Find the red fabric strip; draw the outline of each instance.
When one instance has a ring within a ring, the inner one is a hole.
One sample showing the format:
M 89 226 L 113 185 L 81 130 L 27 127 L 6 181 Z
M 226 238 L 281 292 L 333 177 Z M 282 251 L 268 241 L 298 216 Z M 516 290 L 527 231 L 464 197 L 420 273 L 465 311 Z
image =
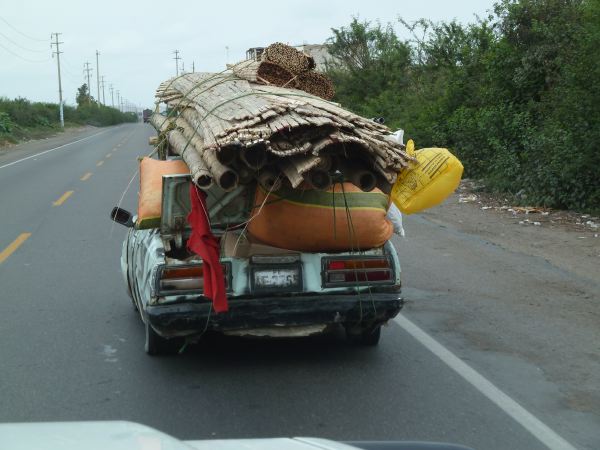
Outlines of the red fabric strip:
M 191 210 L 187 218 L 188 223 L 191 225 L 192 231 L 191 235 L 187 242 L 187 249 L 200 256 L 203 262 L 204 296 L 212 300 L 214 309 L 218 313 L 228 311 L 228 306 L 226 294 L 225 280 L 222 267 L 220 262 L 219 245 L 218 241 L 212 233 L 205 203 L 206 194 L 200 190 L 191 182 L 190 190 Z

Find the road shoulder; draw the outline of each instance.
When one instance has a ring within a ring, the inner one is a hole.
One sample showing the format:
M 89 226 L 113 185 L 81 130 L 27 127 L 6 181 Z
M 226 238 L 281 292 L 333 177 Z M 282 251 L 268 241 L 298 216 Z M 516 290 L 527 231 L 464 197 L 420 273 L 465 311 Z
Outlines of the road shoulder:
M 93 135 L 110 127 L 103 127 L 83 126 L 85 127 L 68 128 L 62 133 L 43 139 L 33 140 L 6 147 L 0 147 L 0 167 L 22 159 L 30 157 L 47 150 L 65 145 L 73 142 Z
M 478 202 L 460 203 L 460 192 L 440 206 L 417 215 L 405 217 L 406 239 L 395 239 L 403 266 L 403 292 L 407 302 L 405 314 L 502 389 L 567 438 L 586 448 L 598 448 L 596 431 L 600 423 L 600 362 L 599 353 L 600 305 L 598 268 L 600 260 L 600 240 L 595 229 L 535 219 L 533 214 L 513 214 L 507 210 L 496 210 Z

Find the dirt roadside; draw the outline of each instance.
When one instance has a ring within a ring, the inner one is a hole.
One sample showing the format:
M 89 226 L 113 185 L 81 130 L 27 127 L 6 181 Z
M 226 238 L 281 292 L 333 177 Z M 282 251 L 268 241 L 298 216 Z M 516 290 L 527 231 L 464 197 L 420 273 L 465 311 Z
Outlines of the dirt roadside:
M 477 186 L 471 180 L 465 180 L 454 195 L 444 203 L 442 207 L 432 209 L 426 213 L 429 220 L 452 224 L 457 229 L 466 233 L 477 234 L 485 239 L 512 251 L 516 251 L 543 258 L 555 266 L 596 282 L 600 281 L 600 218 L 589 214 L 532 207 L 523 207 L 511 206 L 509 199 L 496 195 L 479 192 Z
M 0 167 L 4 164 L 9 164 L 19 159 L 30 157 L 44 151 L 67 144 L 69 144 L 79 139 L 85 138 L 94 134 L 100 132 L 104 129 L 91 126 L 84 126 L 82 127 L 68 127 L 64 132 L 60 132 L 48 137 L 40 139 L 34 139 L 16 144 L 12 144 L 8 146 L 0 146 Z
M 58 138 L 67 139 L 77 136 L 88 130 L 96 129 L 96 127 L 88 126 L 74 126 L 70 127 L 67 127 L 63 130 L 50 130 L 41 134 L 39 137 L 37 136 L 31 139 L 21 141 L 16 144 L 0 140 L 0 156 L 13 151 L 20 149 L 21 147 L 34 142 L 42 142 Z

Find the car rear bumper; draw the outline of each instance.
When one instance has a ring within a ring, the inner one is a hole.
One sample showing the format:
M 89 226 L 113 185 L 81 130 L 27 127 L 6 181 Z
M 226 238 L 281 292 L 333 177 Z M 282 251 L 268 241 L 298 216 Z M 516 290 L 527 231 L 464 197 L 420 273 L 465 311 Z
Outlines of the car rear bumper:
M 396 316 L 403 306 L 403 300 L 397 291 L 393 293 L 382 293 L 343 295 L 323 295 L 229 299 L 229 312 L 218 314 L 211 310 L 211 303 L 207 300 L 184 300 L 174 303 L 158 305 L 147 305 L 145 309 L 147 319 L 154 330 L 164 337 L 194 335 L 208 330 L 217 331 L 226 331 L 278 326 L 285 327 L 338 323 L 345 324 L 357 324 L 361 322 L 371 325 L 380 324 Z

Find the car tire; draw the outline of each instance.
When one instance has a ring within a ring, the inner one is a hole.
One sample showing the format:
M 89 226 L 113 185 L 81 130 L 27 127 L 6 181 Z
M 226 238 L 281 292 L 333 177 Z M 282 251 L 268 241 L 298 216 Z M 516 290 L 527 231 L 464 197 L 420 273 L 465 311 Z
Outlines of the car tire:
M 381 334 L 381 324 L 374 327 L 364 328 L 358 330 L 354 330 L 348 327 L 346 329 L 346 338 L 351 344 L 365 346 L 377 346 L 380 340 Z
M 183 338 L 174 338 L 168 339 L 161 336 L 151 327 L 147 320 L 145 323 L 145 349 L 146 353 L 153 356 L 166 355 L 172 355 L 178 353 L 184 343 Z

